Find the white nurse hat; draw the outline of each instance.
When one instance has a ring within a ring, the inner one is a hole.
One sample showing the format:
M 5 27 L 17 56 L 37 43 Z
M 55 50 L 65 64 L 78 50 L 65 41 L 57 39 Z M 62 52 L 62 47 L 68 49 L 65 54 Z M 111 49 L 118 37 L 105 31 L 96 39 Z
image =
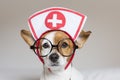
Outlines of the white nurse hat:
M 53 8 L 48 8 L 35 13 L 36 14 L 33 14 L 30 18 L 29 16 L 28 22 L 30 29 L 31 32 L 35 40 L 37 40 L 41 35 L 47 31 L 52 30 L 61 30 L 67 32 L 72 38 L 74 40 L 77 38 L 80 32 L 81 31 L 86 20 L 86 16 L 78 12 L 68 9 L 60 7 L 51 7 Z

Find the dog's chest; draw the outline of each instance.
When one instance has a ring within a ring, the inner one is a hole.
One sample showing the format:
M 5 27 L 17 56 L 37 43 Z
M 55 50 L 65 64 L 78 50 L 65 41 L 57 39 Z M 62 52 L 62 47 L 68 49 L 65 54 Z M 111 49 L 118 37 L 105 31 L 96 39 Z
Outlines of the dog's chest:
M 80 73 L 75 69 L 74 68 L 71 70 L 66 71 L 68 72 L 60 72 L 56 73 L 46 72 L 44 74 L 44 71 L 41 75 L 40 80 L 83 80 L 83 76 L 80 74 L 82 73 Z

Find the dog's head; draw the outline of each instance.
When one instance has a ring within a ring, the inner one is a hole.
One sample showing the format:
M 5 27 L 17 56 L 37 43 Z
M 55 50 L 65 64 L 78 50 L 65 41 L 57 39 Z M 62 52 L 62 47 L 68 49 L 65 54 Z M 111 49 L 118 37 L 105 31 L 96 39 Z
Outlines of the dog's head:
M 69 61 L 71 57 L 72 53 L 73 55 L 76 48 L 82 48 L 83 44 L 85 43 L 91 32 L 90 31 L 86 32 L 82 31 L 80 34 L 78 39 L 74 42 L 71 38 L 66 32 L 60 31 L 50 31 L 46 33 L 45 33 L 40 37 L 41 38 L 35 41 L 30 32 L 25 30 L 21 30 L 21 34 L 22 38 L 26 41 L 28 45 L 32 47 L 32 48 L 35 52 L 37 54 L 44 60 L 44 63 L 46 67 L 54 70 L 59 69 L 60 69 L 64 68 Z

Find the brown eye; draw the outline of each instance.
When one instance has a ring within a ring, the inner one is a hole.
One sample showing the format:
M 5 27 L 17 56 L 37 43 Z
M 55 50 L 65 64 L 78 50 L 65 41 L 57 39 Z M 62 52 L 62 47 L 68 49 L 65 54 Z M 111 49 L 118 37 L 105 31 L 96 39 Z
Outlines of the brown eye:
M 61 46 L 61 48 L 65 48 L 69 46 L 68 45 L 66 42 L 63 42 Z
M 49 48 L 51 46 L 47 43 L 45 43 L 41 46 L 44 48 Z

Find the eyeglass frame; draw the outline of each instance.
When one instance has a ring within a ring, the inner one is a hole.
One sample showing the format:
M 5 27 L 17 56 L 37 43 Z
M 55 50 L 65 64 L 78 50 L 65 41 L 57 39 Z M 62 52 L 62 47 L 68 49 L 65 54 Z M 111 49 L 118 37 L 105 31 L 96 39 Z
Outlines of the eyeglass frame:
M 58 46 L 60 42 L 61 41 L 67 39 L 71 40 L 73 44 L 74 50 L 73 48 L 73 53 L 67 56 L 62 54 L 61 55 L 65 57 L 69 57 L 74 54 L 75 50 L 78 49 L 78 45 L 76 45 L 74 41 L 69 38 L 65 38 L 59 41 L 57 45 L 53 45 L 51 41 L 46 38 L 40 38 L 36 40 L 32 46 L 30 46 L 30 50 L 31 48 L 37 56 L 38 54 L 40 57 L 44 57 L 48 56 L 55 46 L 56 48 L 59 52 L 60 52 L 58 48 Z M 44 39 L 50 42 L 51 48 L 51 49 L 47 55 L 43 56 L 39 55 L 40 54 L 35 52 L 37 51 L 35 49 L 41 48 L 39 47 L 35 47 L 36 43 L 42 39 Z

